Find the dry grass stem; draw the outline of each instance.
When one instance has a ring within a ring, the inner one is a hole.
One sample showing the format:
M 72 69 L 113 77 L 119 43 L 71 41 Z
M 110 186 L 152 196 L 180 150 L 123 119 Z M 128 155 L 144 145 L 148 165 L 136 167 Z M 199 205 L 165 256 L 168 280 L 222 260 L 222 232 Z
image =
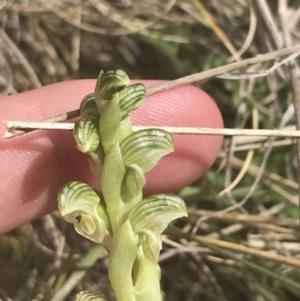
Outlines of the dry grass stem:
M 168 131 L 174 134 L 193 135 L 204 135 L 239 136 L 256 136 L 279 137 L 300 137 L 300 130 L 291 131 L 281 130 L 269 130 L 263 129 L 259 130 L 251 129 L 241 129 L 219 128 L 209 128 L 175 127 L 169 127 L 167 126 L 163 127 L 155 126 L 156 128 Z M 74 123 L 60 123 L 38 122 L 31 122 L 9 121 L 4 121 L 8 131 L 4 133 L 4 138 L 12 138 L 15 130 L 28 130 L 32 129 L 41 130 L 72 130 L 74 126 Z M 154 126 L 133 126 L 133 131 L 137 131 L 146 129 L 153 128 Z
M 297 226 L 298 222 L 297 220 L 288 218 L 279 218 L 271 216 L 266 216 L 246 214 L 234 213 L 226 213 L 215 215 L 219 211 L 203 210 L 198 210 L 194 208 L 188 208 L 188 212 L 189 216 L 193 217 L 194 216 L 198 217 L 210 215 L 212 216 L 212 219 L 215 219 L 228 222 L 231 223 L 237 223 L 235 222 L 246 224 L 256 224 L 254 225 L 263 224 L 271 224 L 284 226 L 288 226 L 292 227 Z
M 147 94 L 152 94 L 173 88 L 184 85 L 201 82 L 201 81 L 216 77 L 226 73 L 246 67 L 252 65 L 265 62 L 279 58 L 283 56 L 289 55 L 300 51 L 300 44 L 299 44 L 288 47 L 279 50 L 258 55 L 252 58 L 233 63 L 211 69 L 194 74 L 184 77 L 168 82 L 152 87 L 147 89 Z
M 255 257 L 267 259 L 267 260 L 279 263 L 284 264 L 298 268 L 300 268 L 300 259 L 298 259 L 293 257 L 285 256 L 277 254 L 274 254 L 270 252 L 259 250 L 245 246 L 229 242 L 216 239 L 209 237 L 207 237 L 196 235 L 196 238 L 201 241 L 215 245 L 219 247 L 239 253 L 250 255 Z

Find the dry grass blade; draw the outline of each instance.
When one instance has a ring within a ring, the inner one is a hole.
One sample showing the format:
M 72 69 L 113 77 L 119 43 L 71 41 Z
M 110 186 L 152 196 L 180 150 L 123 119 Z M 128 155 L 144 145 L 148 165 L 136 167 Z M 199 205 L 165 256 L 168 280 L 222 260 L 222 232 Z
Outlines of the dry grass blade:
M 272 60 L 300 51 L 300 44 L 298 44 L 272 52 L 267 53 L 265 54 L 261 54 L 255 57 L 238 62 L 233 63 L 218 67 L 198 73 L 194 74 L 175 80 L 158 85 L 147 90 L 147 94 L 152 94 L 183 85 L 195 83 L 201 83 L 201 81 L 213 78 L 223 74 L 249 66 L 249 65 L 261 63 Z
M 286 29 L 282 21 L 284 34 L 283 39 L 280 33 L 272 16 L 271 11 L 266 1 L 262 0 L 262 1 L 256 3 L 256 7 L 257 11 L 260 15 L 262 20 L 266 28 L 266 33 L 269 40 L 275 49 L 279 49 L 285 44 L 290 47 L 291 42 L 290 33 Z M 293 100 L 295 108 L 296 122 L 296 128 L 300 130 L 300 86 L 297 80 L 298 76 L 296 72 L 296 62 L 288 62 L 284 69 L 286 74 L 289 81 L 289 86 L 291 90 L 293 96 Z M 297 139 L 298 159 L 298 172 L 300 175 L 300 139 Z M 279 7 L 282 11 L 287 3 L 281 2 Z M 300 176 L 298 179 L 299 185 L 299 199 L 298 203 L 300 206 Z
M 297 226 L 298 221 L 293 219 L 287 218 L 280 218 L 269 216 L 264 216 L 245 214 L 236 213 L 232 213 L 214 214 L 218 212 L 219 211 L 202 210 L 198 210 L 194 208 L 188 208 L 188 212 L 189 216 L 196 216 L 198 217 L 210 215 L 212 219 L 224 220 L 223 221 L 235 223 L 236 222 L 247 224 L 251 224 L 255 225 L 262 224 L 269 224 L 285 226 L 290 226 L 292 227 Z
M 205 7 L 201 0 L 193 0 L 193 2 L 195 6 L 203 16 L 206 21 L 211 28 L 224 44 L 228 50 L 235 60 L 239 60 L 239 56 L 234 46 L 230 41 L 224 32 L 218 25 L 214 18 Z
M 157 127 L 156 128 L 168 131 L 173 134 L 192 135 L 207 135 L 230 136 L 256 136 L 279 137 L 300 137 L 300 130 L 295 131 L 277 130 L 267 130 L 263 129 L 259 130 L 252 129 L 248 129 L 212 128 L 204 128 L 172 127 Z M 37 122 L 30 122 L 8 121 L 4 121 L 5 124 L 9 132 L 4 133 L 4 138 L 10 138 L 14 137 L 14 131 L 17 130 L 39 129 L 40 130 L 72 130 L 74 126 L 74 123 L 59 123 Z M 150 126 L 133 126 L 133 131 L 137 131 L 145 129 L 154 128 Z
M 13 42 L 7 34 L 0 28 L 0 39 L 2 40 L 3 44 L 7 47 L 13 52 L 24 68 L 34 87 L 37 88 L 41 87 L 42 85 L 37 76 L 35 72 L 25 57 L 15 44 Z
M 262 258 L 278 263 L 285 264 L 293 267 L 300 268 L 300 259 L 299 259 L 292 257 L 284 256 L 277 254 L 272 254 L 272 253 L 251 248 L 246 246 L 240 245 L 233 243 L 212 238 L 201 236 L 195 236 L 201 241 L 206 242 L 215 245 L 219 247 L 239 253 L 250 255 L 255 257 Z

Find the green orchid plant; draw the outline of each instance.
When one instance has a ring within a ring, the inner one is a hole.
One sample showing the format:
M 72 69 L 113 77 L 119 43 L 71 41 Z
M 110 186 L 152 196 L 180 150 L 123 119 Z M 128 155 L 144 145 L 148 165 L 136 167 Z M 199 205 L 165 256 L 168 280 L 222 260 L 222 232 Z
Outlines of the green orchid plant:
M 60 189 L 58 196 L 58 206 L 61 214 L 67 222 L 73 223 L 76 231 L 81 235 L 97 243 L 105 243 L 109 253 L 109 278 L 117 301 L 157 301 L 162 300 L 160 285 L 160 268 L 157 262 L 162 243 L 161 234 L 172 220 L 182 217 L 187 215 L 185 203 L 180 197 L 170 194 L 157 194 L 144 199 L 142 190 L 146 182 L 145 173 L 153 169 L 160 159 L 174 150 L 174 143 L 171 134 L 163 130 L 153 128 L 134 132 L 133 133 L 129 113 L 141 106 L 145 99 L 146 91 L 145 86 L 139 83 L 127 86 L 130 81 L 126 73 L 122 70 L 112 70 L 105 72 L 101 71 L 96 84 L 95 92 L 88 95 L 81 101 L 80 110 L 82 119 L 76 122 L 74 126 L 74 136 L 78 149 L 89 156 L 91 168 L 95 175 L 99 180 L 98 188 L 93 188 L 83 182 L 73 181 L 66 184 Z M 76 295 L 76 301 L 101 300 L 106 300 L 103 296 L 84 291 Z

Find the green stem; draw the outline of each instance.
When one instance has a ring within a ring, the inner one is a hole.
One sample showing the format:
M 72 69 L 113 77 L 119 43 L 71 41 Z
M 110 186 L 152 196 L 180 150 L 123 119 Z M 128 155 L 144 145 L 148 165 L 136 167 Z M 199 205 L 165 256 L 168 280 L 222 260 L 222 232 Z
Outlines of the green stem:
M 137 281 L 135 285 L 135 291 L 136 301 L 161 301 L 162 299 L 161 291 L 160 286 L 160 278 L 161 274 L 159 265 L 152 262 L 145 257 L 143 253 L 142 248 L 140 248 L 138 258 L 138 269 L 136 277 Z
M 132 277 L 132 272 L 137 253 L 137 246 L 138 242 L 133 232 L 129 221 L 126 221 L 118 230 L 114 235 L 112 242 L 110 251 L 109 268 L 108 268 L 110 280 L 116 296 L 116 301 L 136 301 L 134 294 L 134 289 Z

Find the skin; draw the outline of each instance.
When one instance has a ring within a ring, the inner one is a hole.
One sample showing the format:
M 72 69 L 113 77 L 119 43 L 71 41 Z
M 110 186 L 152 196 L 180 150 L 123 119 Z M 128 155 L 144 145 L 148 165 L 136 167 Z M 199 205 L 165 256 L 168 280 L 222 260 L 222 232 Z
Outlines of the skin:
M 86 156 L 77 151 L 71 131 L 36 131 L 17 138 L 6 140 L 2 139 L 5 127 L 1 121 L 0 129 L 0 233 L 4 233 L 20 225 L 38 218 L 57 209 L 57 193 L 61 186 L 67 182 L 73 180 L 82 181 L 96 188 L 97 183 L 89 169 Z M 193 86 L 185 86 L 148 96 L 143 106 L 131 113 L 132 123 L 136 125 L 203 127 L 223 127 L 221 115 L 214 101 L 204 92 Z M 145 195 L 163 192 L 173 192 L 193 182 L 205 173 L 214 162 L 219 152 L 222 142 L 222 136 L 204 136 L 174 135 L 175 145 L 175 152 L 163 158 L 153 170 L 147 174 L 147 183 L 144 190 Z M 95 80 L 78 80 L 54 84 L 28 92 L 1 98 L 0 103 L 0 120 L 38 121 L 47 118 L 78 108 L 83 97 L 94 90 Z M 142 81 L 148 87 L 161 83 L 157 81 Z

